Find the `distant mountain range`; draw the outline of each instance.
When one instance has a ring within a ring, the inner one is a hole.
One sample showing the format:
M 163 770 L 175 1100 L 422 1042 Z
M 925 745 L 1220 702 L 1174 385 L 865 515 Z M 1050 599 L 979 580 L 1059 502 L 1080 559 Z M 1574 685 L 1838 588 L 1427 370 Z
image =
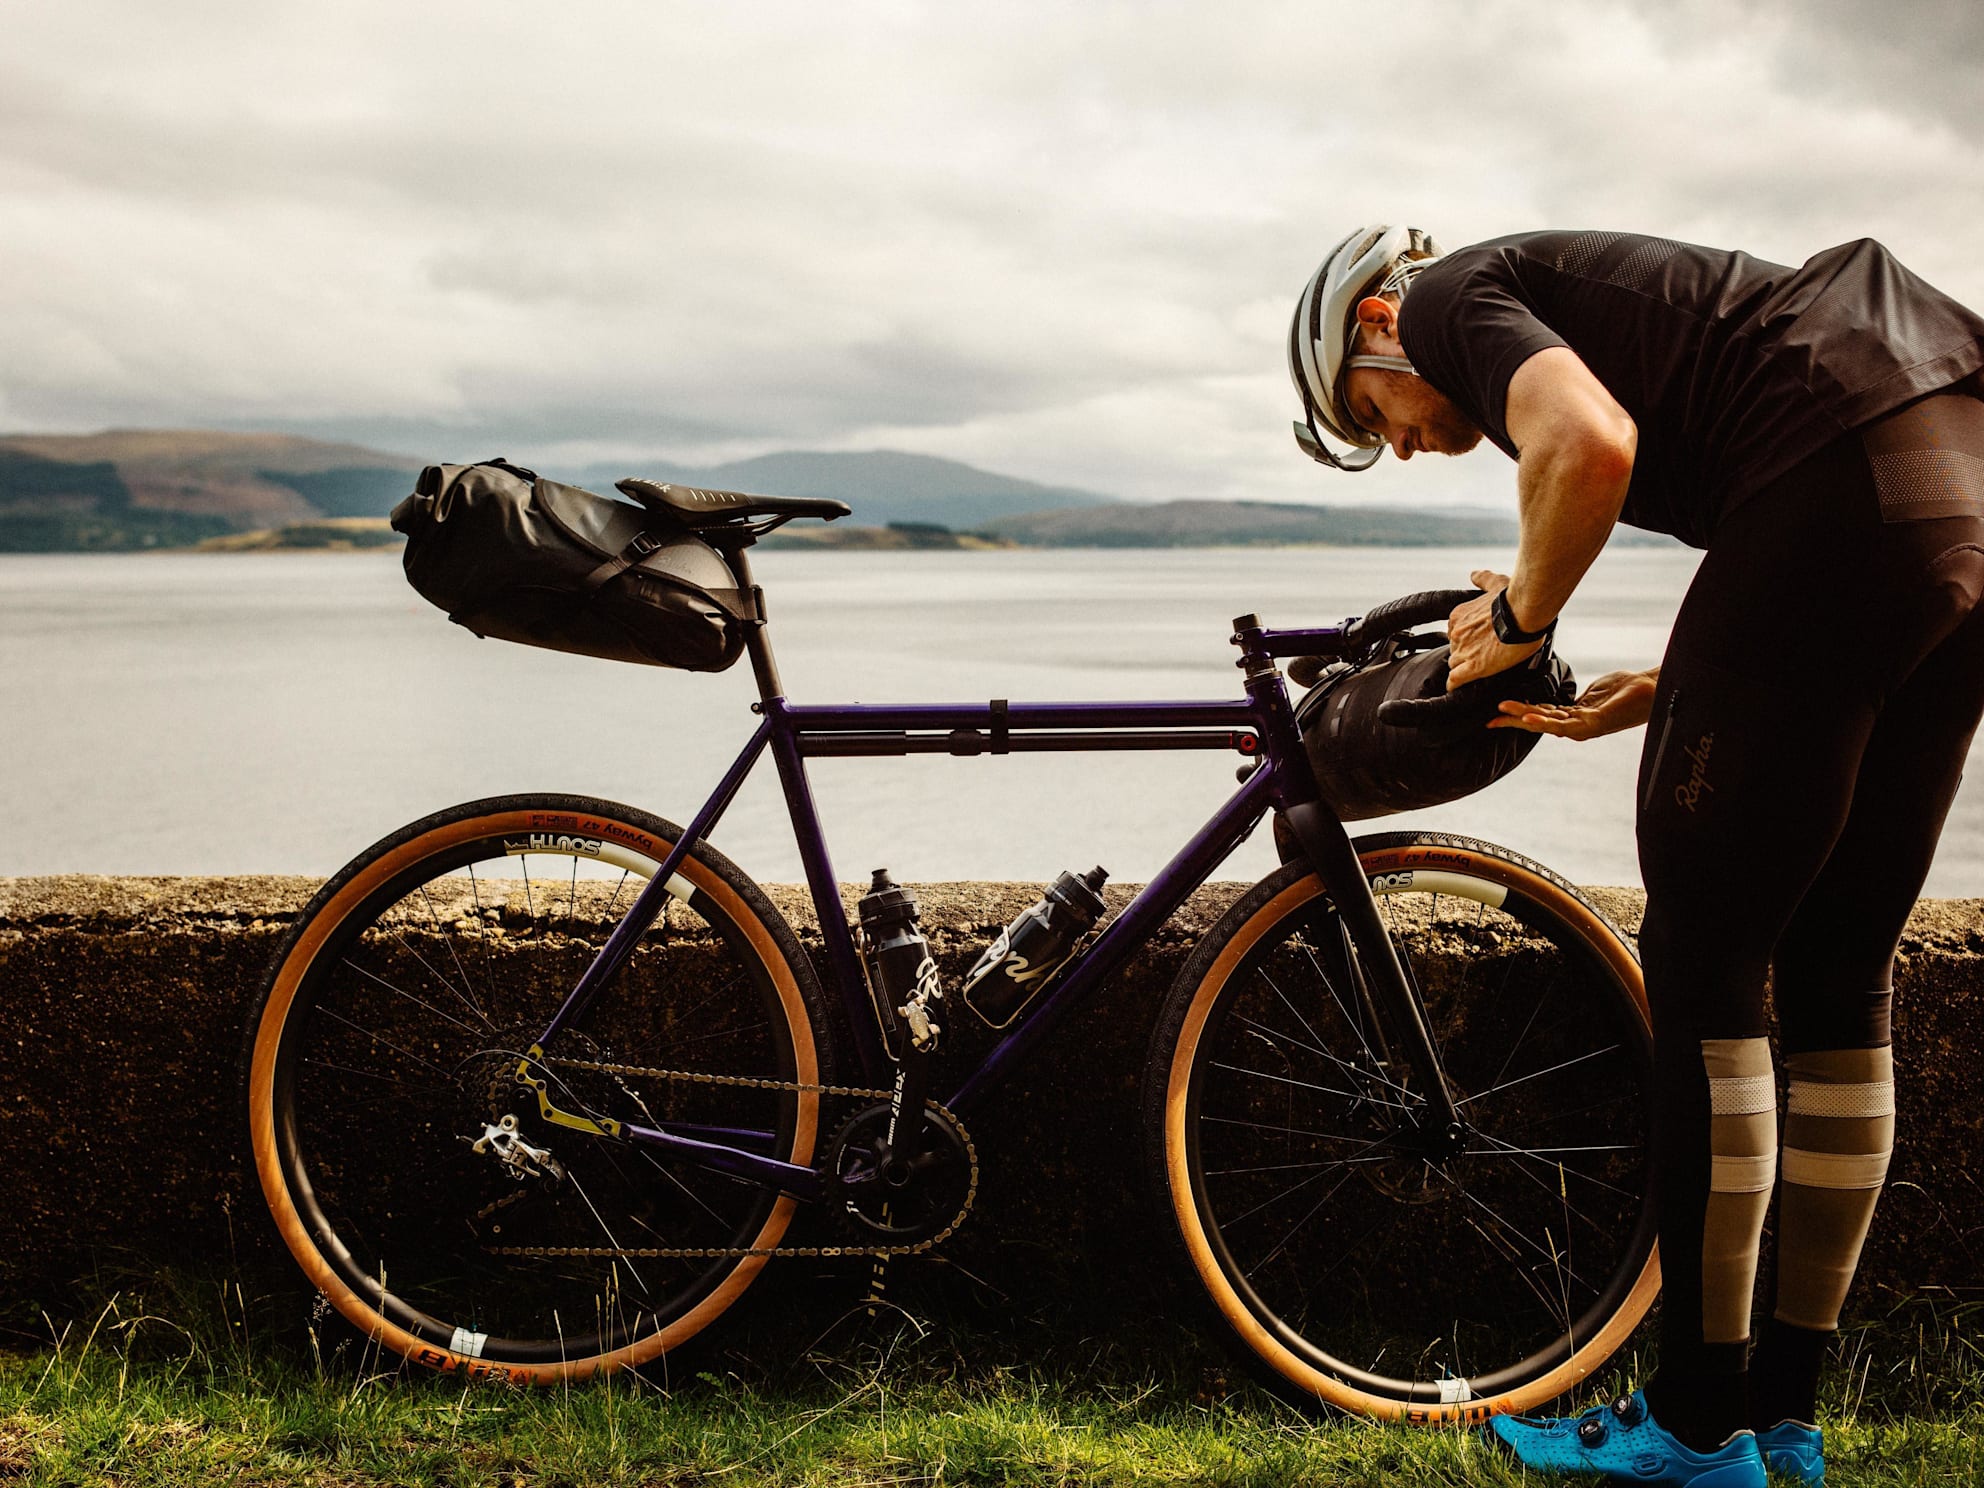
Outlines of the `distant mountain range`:
M 1315 506 L 1244 501 L 1183 500 L 1151 505 L 1121 505 L 1035 513 L 996 520 L 986 525 L 990 532 L 1028 547 L 1142 547 L 1275 544 L 1434 546 L 1513 544 L 1517 531 L 1514 521 L 1496 513 L 1462 514 L 1383 506 Z
M 238 434 L 209 431 L 144 430 L 80 436 L 25 435 L 0 438 L 0 551 L 181 547 L 218 534 L 336 517 L 380 515 L 405 493 L 422 461 L 358 447 L 277 434 Z
M 1496 513 L 1414 507 L 1328 506 L 1196 500 L 1137 504 L 1092 491 L 1026 481 L 936 457 L 893 451 L 845 452 L 789 451 L 717 466 L 697 467 L 630 461 L 543 473 L 602 491 L 625 474 L 760 494 L 830 497 L 850 503 L 853 525 L 978 532 L 1021 546 L 1145 547 L 1296 543 L 1336 545 L 1506 545 L 1515 541 L 1515 522 Z M 0 551 L 111 550 L 187 546 L 231 533 L 311 527 L 328 519 L 383 517 L 409 490 L 423 459 L 288 435 L 182 431 L 115 431 L 87 436 L 24 435 L 0 438 Z M 803 538 L 815 524 L 798 524 L 791 533 Z M 830 540 L 825 546 L 877 545 Z

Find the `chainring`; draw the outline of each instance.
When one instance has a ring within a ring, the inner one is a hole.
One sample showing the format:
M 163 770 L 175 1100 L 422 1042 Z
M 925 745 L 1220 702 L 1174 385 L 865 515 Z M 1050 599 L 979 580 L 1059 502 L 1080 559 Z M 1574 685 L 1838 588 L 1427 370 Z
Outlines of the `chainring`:
M 935 1102 L 925 1102 L 922 1151 L 906 1161 L 893 1158 L 887 1138 L 895 1117 L 891 1102 L 879 1102 L 859 1110 L 845 1120 L 827 1146 L 825 1169 L 830 1183 L 830 1198 L 846 1224 L 857 1233 L 882 1238 L 897 1245 L 934 1241 L 952 1232 L 966 1218 L 975 1197 L 978 1175 L 975 1147 L 957 1117 Z

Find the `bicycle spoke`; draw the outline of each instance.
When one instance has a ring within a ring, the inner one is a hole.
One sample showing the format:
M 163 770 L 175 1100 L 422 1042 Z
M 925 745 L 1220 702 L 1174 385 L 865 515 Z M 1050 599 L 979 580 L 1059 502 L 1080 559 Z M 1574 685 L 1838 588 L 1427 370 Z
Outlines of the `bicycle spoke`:
M 622 1251 L 626 1249 L 614 1235 L 611 1228 L 575 1175 L 567 1169 L 568 1180 L 591 1212 L 601 1232 L 606 1238 L 609 1246 L 616 1251 Z M 616 1259 L 626 1261 L 629 1272 L 633 1275 L 643 1292 L 647 1292 L 647 1284 L 629 1258 L 623 1256 Z
M 1490 1086 L 1499 1085 L 1509 1066 L 1527 1038 L 1556 984 L 1554 976 L 1544 990 L 1494 1075 L 1489 1082 Z
M 392 1076 L 335 1063 L 321 1058 L 313 1058 L 300 1061 L 303 1067 L 319 1068 L 340 1074 L 352 1076 L 385 1084 L 423 1098 L 431 1094 L 430 1087 L 413 1085 Z M 373 1103 L 380 1103 L 383 1097 Z
M 1211 1067 L 1320 1093 L 1405 1111 L 1409 1108 L 1397 1102 L 1384 1101 L 1376 1097 L 1352 1091 L 1347 1091 L 1266 1072 L 1228 1064 L 1218 1063 Z
M 1544 1126 L 1553 1126 L 1573 1122 L 1596 1111 L 1609 1109 L 1635 1101 L 1634 1093 L 1628 1090 L 1568 1111 L 1558 1112 L 1553 1110 L 1536 1119 Z M 1530 1128 L 1522 1127 L 1517 1129 L 1517 1135 L 1521 1135 Z
M 342 964 L 359 975 L 471 1036 L 480 1037 L 495 1031 L 487 1026 L 477 1028 L 436 1008 L 432 1004 L 397 985 L 373 973 L 347 957 L 342 960 Z
M 670 1183 L 713 1220 L 720 1230 L 727 1233 L 732 1227 L 732 1222 L 727 1220 L 695 1193 L 674 1173 L 650 1153 L 642 1152 L 643 1158 Z
M 1485 1213 L 1492 1217 L 1505 1233 L 1543 1259 L 1555 1263 L 1557 1257 L 1521 1231 L 1491 1206 L 1484 1202 L 1444 1170 L 1436 1170 L 1449 1187 Z M 1569 1271 L 1572 1278 L 1593 1295 L 1597 1295 L 1599 1289 L 1573 1271 Z
M 1529 1082 L 1619 1050 L 1620 1046 L 1615 1043 L 1574 1057 L 1542 1070 L 1536 1071 L 1469 1096 L 1455 1103 L 1457 1108 L 1507 1091 Z
M 1345 1023 L 1357 1037 L 1367 1059 L 1374 1068 L 1383 1063 L 1372 1048 L 1362 1026 L 1361 1019 L 1353 1019 L 1328 974 L 1317 960 L 1313 948 L 1304 945 L 1304 951 L 1317 975 Z M 1393 1085 L 1400 1093 L 1411 1094 L 1404 1087 Z
M 1290 1163 L 1224 1168 L 1208 1168 L 1203 1171 L 1205 1177 L 1242 1175 L 1316 1168 L 1333 1168 L 1352 1164 L 1394 1161 L 1393 1156 L 1387 1155 L 1333 1159 L 1316 1159 Z
M 1464 1155 L 1483 1157 L 1538 1160 L 1538 1154 L 1552 1149 L 1524 1149 L 1487 1137 L 1497 1145 L 1491 1149 L 1465 1149 Z M 1640 1197 L 1629 1190 L 1607 1182 L 1576 1167 L 1565 1167 L 1555 1164 L 1544 1164 L 1552 1171 L 1558 1171 L 1629 1200 L 1635 1200 Z M 1615 1148 L 1604 1147 L 1581 1149 L 1594 1150 L 1643 1151 L 1641 1144 L 1626 1144 Z M 1579 1150 L 1575 1149 L 1554 1149 L 1560 1151 Z
M 1331 1246 L 1336 1256 L 1322 1272 L 1305 1276 L 1307 1290 L 1311 1295 L 1321 1290 L 1363 1246 L 1378 1234 L 1396 1226 L 1401 1206 L 1394 1204 L 1380 1213 L 1357 1238 L 1345 1244 Z
M 429 894 L 427 885 L 423 884 L 420 889 L 421 897 L 437 935 L 441 937 L 461 978 L 464 999 L 470 1007 L 472 1012 L 488 1026 L 489 1022 L 486 1012 L 473 997 L 473 982 L 454 947 L 454 939 L 443 930 Z
M 1338 1133 L 1249 1121 L 1226 1117 L 1200 1116 L 1201 1123 L 1241 1126 L 1252 1129 L 1354 1143 L 1360 1146 L 1371 1146 L 1395 1141 L 1397 1133 L 1388 1133 L 1376 1138 L 1354 1137 Z
M 1318 1055 L 1348 1073 L 1373 1081 L 1404 1096 L 1419 1100 L 1417 1093 L 1387 1078 L 1376 1070 L 1348 1062 L 1321 1046 L 1321 1039 L 1314 1045 L 1306 1044 L 1237 1013 L 1241 1022 L 1266 1034 L 1286 1038 L 1293 1046 Z M 1274 981 L 1263 970 L 1262 979 L 1304 1024 L 1308 1026 Z
M 1562 1180 L 1570 1176 L 1584 1176 L 1576 1170 L 1566 1168 L 1559 1164 L 1543 1164 L 1544 1172 L 1557 1176 L 1561 1182 L 1553 1188 L 1543 1177 L 1518 1161 L 1513 1170 L 1545 1191 L 1559 1198 L 1567 1212 L 1584 1220 L 1596 1233 L 1606 1234 L 1605 1226 L 1568 1201 L 1567 1186 Z M 1513 1159 L 1526 1158 L 1528 1154 L 1511 1152 L 1507 1153 L 1492 1153 L 1464 1154 L 1507 1157 Z
M 1282 1238 L 1254 1267 L 1254 1272 L 1269 1264 L 1284 1250 L 1289 1242 L 1335 1195 L 1355 1174 L 1346 1173 L 1284 1234 Z
M 485 911 L 480 898 L 480 885 L 476 877 L 474 864 L 468 864 L 467 868 L 470 882 L 472 899 L 476 907 L 476 922 L 484 967 L 492 988 L 496 985 L 495 965 L 489 942 Z
M 453 1073 L 406 1049 L 379 1034 L 373 1029 L 361 1024 L 331 1008 L 319 1006 L 319 1013 L 350 1028 L 364 1038 L 379 1043 L 399 1054 L 405 1059 L 430 1069 L 447 1085 L 452 1086 L 454 1079 Z

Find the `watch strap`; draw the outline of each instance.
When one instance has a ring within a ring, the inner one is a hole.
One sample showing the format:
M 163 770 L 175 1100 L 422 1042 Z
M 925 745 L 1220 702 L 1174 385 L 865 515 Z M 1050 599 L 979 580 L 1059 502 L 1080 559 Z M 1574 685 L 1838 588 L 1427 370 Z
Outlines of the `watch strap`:
M 1520 628 L 1512 612 L 1505 588 L 1497 591 L 1491 603 L 1491 615 L 1493 627 L 1498 640 L 1507 645 L 1523 645 L 1546 639 L 1554 632 L 1556 621 L 1555 617 L 1537 631 L 1526 631 Z

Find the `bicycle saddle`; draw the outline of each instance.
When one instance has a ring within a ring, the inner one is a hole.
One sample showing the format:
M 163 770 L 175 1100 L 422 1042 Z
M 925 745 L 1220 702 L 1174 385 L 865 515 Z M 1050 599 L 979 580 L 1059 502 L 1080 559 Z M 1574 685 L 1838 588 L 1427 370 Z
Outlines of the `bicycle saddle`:
M 617 481 L 616 488 L 659 515 L 665 515 L 689 529 L 705 528 L 762 516 L 817 517 L 830 521 L 851 513 L 849 505 L 834 499 L 766 496 L 630 478 Z

